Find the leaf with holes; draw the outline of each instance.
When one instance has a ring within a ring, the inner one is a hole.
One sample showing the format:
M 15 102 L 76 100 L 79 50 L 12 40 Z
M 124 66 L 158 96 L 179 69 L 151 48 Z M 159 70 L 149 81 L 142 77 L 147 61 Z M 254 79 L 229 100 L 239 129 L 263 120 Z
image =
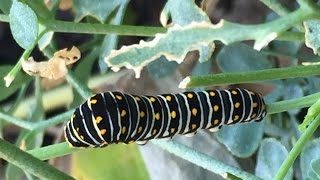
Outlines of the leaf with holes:
M 180 25 L 182 26 L 187 25 L 193 22 L 206 22 L 210 23 L 210 20 L 206 13 L 195 4 L 194 0 L 169 0 L 166 4 L 161 13 L 160 17 L 160 21 L 163 26 L 168 26 L 168 22 L 170 18 L 171 20 L 173 25 Z M 203 46 L 203 47 L 199 49 L 200 57 L 199 61 L 202 62 L 208 61 L 211 56 L 213 51 L 214 51 L 214 46 L 213 42 L 208 46 Z M 176 10 L 179 9 L 179 11 Z
M 135 71 L 138 78 L 143 67 L 163 55 L 169 60 L 181 63 L 189 51 L 195 51 L 193 50 L 201 51 L 203 46 L 214 46 L 213 41 L 218 40 L 225 44 L 230 44 L 236 41 L 247 40 L 250 33 L 250 39 L 255 39 L 255 44 L 253 48 L 260 49 L 275 37 L 277 36 L 273 30 L 272 32 L 266 31 L 260 32 L 253 26 L 248 27 L 243 25 L 232 23 L 223 20 L 215 25 L 205 22 L 194 22 L 185 26 L 176 25 L 168 29 L 167 33 L 163 34 L 157 34 L 153 40 L 148 42 L 142 41 L 138 44 L 127 46 L 123 46 L 118 50 L 113 50 L 109 55 L 105 57 L 105 61 L 112 70 L 117 71 L 122 67 L 126 67 Z M 203 59 L 205 54 L 200 54 L 199 59 Z M 244 33 L 237 33 L 241 31 Z
M 76 15 L 75 20 L 77 22 L 87 16 L 91 16 L 95 18 L 102 23 L 104 23 L 109 17 L 121 4 L 126 3 L 127 3 L 127 0 L 109 0 L 105 1 L 97 0 L 74 0 L 73 2 L 74 6 L 74 10 Z

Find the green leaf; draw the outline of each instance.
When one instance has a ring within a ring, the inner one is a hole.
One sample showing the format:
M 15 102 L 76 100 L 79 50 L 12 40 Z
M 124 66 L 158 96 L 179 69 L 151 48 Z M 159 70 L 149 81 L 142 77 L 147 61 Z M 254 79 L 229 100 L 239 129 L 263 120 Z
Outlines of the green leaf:
M 306 46 L 312 49 L 314 54 L 318 54 L 319 56 L 320 39 L 319 35 L 320 31 L 320 20 L 309 20 L 304 22 L 305 31 L 305 42 Z
M 205 22 L 210 23 L 210 20 L 206 13 L 195 4 L 194 0 L 169 0 L 162 11 L 160 17 L 160 21 L 163 26 L 167 26 L 168 24 L 169 19 L 171 19 L 172 23 L 172 24 L 184 26 L 189 24 L 193 22 Z M 208 61 L 211 56 L 213 51 L 214 51 L 214 43 L 209 44 L 211 45 L 206 46 L 202 46 L 199 50 L 199 61 L 202 62 Z M 176 10 L 179 9 L 178 11 Z
M 11 95 L 15 92 L 20 88 L 22 84 L 26 84 L 30 82 L 32 79 L 31 77 L 26 75 L 21 72 L 19 72 L 15 80 L 12 84 L 8 87 L 5 86 L 5 83 L 2 79 L 0 82 L 0 101 L 5 99 Z M 8 73 L 13 67 L 14 66 L 10 66 L 6 65 L 7 66 L 0 66 L 0 77 L 5 77 Z
M 313 161 L 311 163 L 312 171 L 314 173 L 319 180 L 320 178 L 320 158 L 318 159 L 311 160 Z
M 253 122 L 249 123 L 243 124 L 238 124 L 230 126 L 225 126 L 220 129 L 217 133 L 217 139 L 226 146 L 229 151 L 234 155 L 238 157 L 245 158 L 250 156 L 255 152 L 259 145 L 262 139 L 263 133 L 263 123 L 261 122 Z
M 144 166 L 143 160 L 142 160 L 138 150 L 137 145 L 133 144 L 128 145 L 111 145 L 110 147 L 104 148 L 90 149 L 78 152 L 73 154 L 72 160 L 72 164 L 71 173 L 75 179 L 121 179 L 125 180 L 138 179 L 144 180 L 149 179 L 147 172 Z
M 9 21 L 12 34 L 15 40 L 21 47 L 25 49 L 29 49 L 32 47 L 34 43 L 36 43 L 38 32 L 38 20 L 36 15 L 34 11 L 27 5 L 17 1 L 14 1 L 10 10 L 10 14 L 9 15 L 10 21 Z
M 257 164 L 255 170 L 255 174 L 263 179 L 274 179 L 275 175 L 280 167 L 282 163 L 288 154 L 288 152 L 284 146 L 278 141 L 277 140 L 272 138 L 267 138 L 269 139 L 264 139 L 261 144 L 258 154 Z M 288 173 L 284 179 L 287 180 L 291 180 L 293 177 L 293 169 L 291 168 Z
M 161 13 L 160 17 L 160 21 L 163 26 L 167 26 L 169 19 L 171 19 L 173 24 L 186 25 L 187 25 L 194 21 L 198 22 L 207 21 L 205 22 L 210 22 L 210 20 L 206 13 L 199 8 L 194 2 L 194 0 L 168 0 L 168 1 L 165 6 Z
M 298 80 L 287 80 L 286 82 L 285 80 L 284 87 L 285 87 L 283 93 L 285 101 L 286 100 L 288 100 L 303 97 L 303 90 L 301 86 L 299 84 Z M 291 114 L 295 115 L 300 112 L 300 109 L 293 109 L 289 110 L 289 113 L 293 113 Z
M 265 55 L 264 55 L 253 49 L 249 46 L 245 44 L 241 43 L 236 43 L 226 46 L 224 46 L 219 52 L 217 56 L 217 63 L 220 68 L 223 72 L 238 72 L 254 70 L 259 70 L 272 68 L 272 65 Z
M 264 41 L 265 39 L 271 37 L 265 37 L 269 34 L 266 30 L 262 34 L 256 29 L 252 29 L 255 27 L 253 26 L 248 27 L 241 25 L 221 20 L 219 24 L 213 25 L 206 22 L 195 22 L 183 27 L 176 25 L 168 29 L 167 34 L 157 34 L 153 40 L 148 42 L 141 41 L 137 44 L 129 46 L 122 46 L 122 48 L 116 51 L 111 51 L 110 55 L 105 58 L 105 62 L 110 66 L 112 70 L 116 71 L 123 67 L 135 70 L 136 77 L 140 77 L 140 72 L 144 66 L 163 55 L 169 60 L 181 63 L 186 55 L 190 51 L 196 50 L 201 51 L 202 46 L 213 46 L 212 41 L 218 40 L 226 44 L 230 44 L 236 41 L 248 40 L 248 34 L 257 41 Z M 245 33 L 237 33 L 243 31 Z
M 300 160 L 300 165 L 302 177 L 303 179 L 307 179 L 309 176 L 310 178 L 309 174 L 312 169 L 312 161 L 316 159 L 320 159 L 320 139 L 315 139 L 311 141 L 303 148 L 303 149 L 301 153 Z
M 74 0 L 73 2 L 74 8 L 75 13 L 76 11 L 76 16 L 75 21 L 79 21 L 85 17 L 86 16 L 91 16 L 95 18 L 101 22 L 101 23 L 105 22 L 112 13 L 123 3 L 127 3 L 127 0 L 109 0 L 105 1 L 97 0 Z
M 179 65 L 175 62 L 172 62 L 168 61 L 165 57 L 161 56 L 160 58 L 154 61 L 149 64 L 148 63 L 147 69 L 149 73 L 150 76 L 154 79 L 159 79 L 164 77 L 170 75 L 175 72 L 175 71 L 178 66 Z

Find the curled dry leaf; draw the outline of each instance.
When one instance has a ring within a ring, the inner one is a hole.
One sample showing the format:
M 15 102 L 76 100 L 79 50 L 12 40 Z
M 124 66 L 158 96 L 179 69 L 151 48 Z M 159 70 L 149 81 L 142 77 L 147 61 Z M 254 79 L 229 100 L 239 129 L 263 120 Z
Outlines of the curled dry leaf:
M 81 58 L 81 53 L 77 47 L 74 46 L 70 49 L 66 48 L 58 51 L 54 54 L 52 58 L 47 61 L 41 62 L 37 62 L 31 57 L 27 60 L 22 62 L 22 67 L 25 72 L 30 75 L 35 76 L 40 75 L 38 76 L 42 77 L 55 80 L 63 77 L 67 74 L 68 68 L 67 70 L 67 66 L 74 63 Z

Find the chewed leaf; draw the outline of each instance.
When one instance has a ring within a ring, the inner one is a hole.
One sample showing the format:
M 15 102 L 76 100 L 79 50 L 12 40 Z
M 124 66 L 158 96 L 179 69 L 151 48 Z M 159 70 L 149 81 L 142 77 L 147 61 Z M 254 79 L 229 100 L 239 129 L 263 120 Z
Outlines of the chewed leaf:
M 142 41 L 138 44 L 128 46 L 124 46 L 118 50 L 111 51 L 109 55 L 105 57 L 105 61 L 112 70 L 117 71 L 122 67 L 132 69 L 136 72 L 136 77 L 140 77 L 140 72 L 144 66 L 163 55 L 169 60 L 181 63 L 189 51 L 193 51 L 195 50 L 200 51 L 203 46 L 209 46 L 214 47 L 213 41 L 218 40 L 225 44 L 229 44 L 237 41 L 253 39 L 257 41 L 255 44 L 261 48 L 265 43 L 270 41 L 271 36 L 275 38 L 275 33 L 266 31 L 258 32 L 254 26 L 248 27 L 246 26 L 228 22 L 222 20 L 216 25 L 206 22 L 194 22 L 185 26 L 176 25 L 168 29 L 167 33 L 163 34 L 157 34 L 153 40 L 148 42 Z M 204 59 L 202 54 L 200 52 L 200 59 Z M 238 33 L 243 31 L 245 33 Z
M 194 2 L 194 0 L 168 0 L 168 1 L 165 6 L 161 13 L 160 17 L 160 21 L 163 26 L 167 26 L 169 18 L 171 18 L 173 24 L 185 25 L 189 24 L 194 21 L 197 22 L 201 22 L 203 21 L 210 22 L 210 20 L 206 13 L 199 8 Z M 179 9 L 179 11 L 176 10 Z
M 160 17 L 160 21 L 163 26 L 174 25 L 179 25 L 184 26 L 189 24 L 193 22 L 206 22 L 210 23 L 210 20 L 206 13 L 195 4 L 194 0 L 169 0 L 162 11 Z M 206 45 L 199 48 L 199 53 L 200 55 L 199 62 L 203 62 L 208 61 L 212 54 L 215 48 L 214 43 L 209 44 L 211 45 Z M 168 22 L 171 17 L 171 24 L 168 24 Z M 179 9 L 179 11 L 176 10 Z
M 32 57 L 31 57 L 26 61 L 22 61 L 22 67 L 23 69 L 27 74 L 35 76 L 38 75 L 45 78 L 52 79 L 59 79 L 63 77 L 67 74 L 67 65 L 73 64 L 74 63 L 81 58 L 81 54 L 79 50 L 79 49 L 73 46 L 70 50 L 66 48 L 56 52 L 52 58 L 47 61 L 39 62 L 34 61 Z
M 304 22 L 305 32 L 306 30 L 305 37 L 305 42 L 306 46 L 312 49 L 314 54 L 319 54 L 320 43 L 320 39 L 319 35 L 320 31 L 320 21 L 318 20 L 311 20 Z
M 101 22 L 105 22 L 108 17 L 123 3 L 127 3 L 127 0 L 109 0 L 105 1 L 97 0 L 75 0 L 73 1 L 74 5 L 74 9 L 76 14 L 76 18 L 74 19 L 78 22 L 86 16 L 91 16 L 95 18 Z

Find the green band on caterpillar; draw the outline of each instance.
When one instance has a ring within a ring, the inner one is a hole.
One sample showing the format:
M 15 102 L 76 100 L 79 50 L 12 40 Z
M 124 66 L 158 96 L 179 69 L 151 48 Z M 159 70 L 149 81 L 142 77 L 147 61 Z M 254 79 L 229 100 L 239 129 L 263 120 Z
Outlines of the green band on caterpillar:
M 129 143 L 136 142 L 140 144 L 145 144 L 148 140 L 156 138 L 172 138 L 175 134 L 189 135 L 193 135 L 200 129 L 207 129 L 211 131 L 215 131 L 219 129 L 224 125 L 228 125 L 262 120 L 266 114 L 266 106 L 261 95 L 257 93 L 244 89 L 231 89 L 227 90 L 210 90 L 198 92 L 186 92 L 178 94 L 164 94 L 153 96 L 142 96 L 128 94 L 124 94 L 120 92 L 111 92 L 99 93 L 93 96 L 77 108 L 71 118 L 67 123 L 65 129 L 65 137 L 70 146 L 75 147 L 103 147 L 113 143 Z

